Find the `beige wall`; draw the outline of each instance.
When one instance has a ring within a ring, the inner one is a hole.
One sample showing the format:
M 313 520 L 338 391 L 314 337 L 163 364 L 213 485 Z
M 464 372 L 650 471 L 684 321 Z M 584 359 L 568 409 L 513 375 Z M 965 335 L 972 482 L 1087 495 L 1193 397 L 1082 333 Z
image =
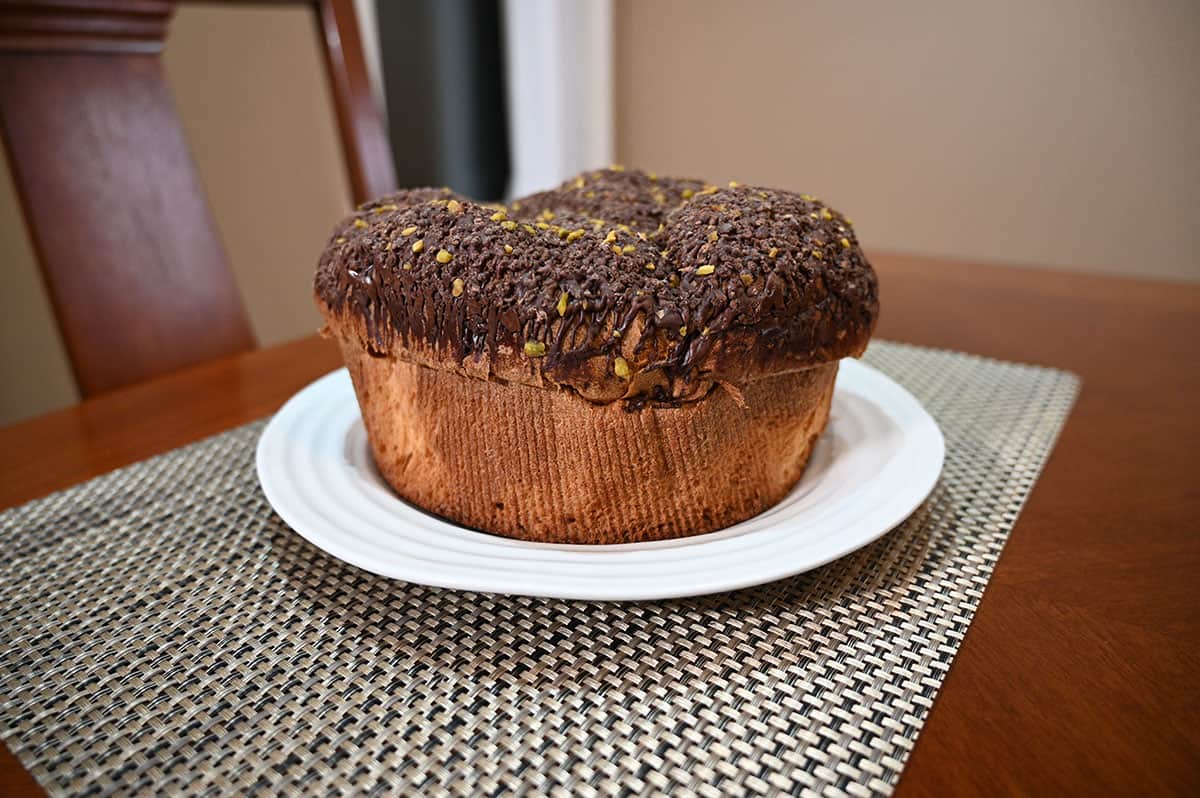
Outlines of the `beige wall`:
M 78 401 L 78 395 L 65 352 L 40 275 L 15 191 L 7 156 L 0 146 L 0 260 L 3 279 L 0 294 L 0 425 Z
M 948 0 L 849 4 L 773 1 L 619 0 L 616 6 L 617 136 L 620 160 L 662 172 L 772 184 L 819 193 L 854 217 L 862 238 L 870 247 L 1200 280 L 1200 224 L 1195 224 L 1200 184 L 1200 5 L 1189 0 L 1130 3 L 1093 0 L 959 4 Z M 186 5 L 173 22 L 165 60 L 187 133 L 259 341 L 266 344 L 305 334 L 318 324 L 308 293 L 315 258 L 333 222 L 351 206 L 313 20 L 303 8 Z M 0 293 L 0 425 L 76 401 L 77 397 L 16 203 L 6 162 L 0 167 L 0 250 L 5 290 Z
M 334 225 L 351 207 L 349 182 L 341 157 L 335 116 L 313 15 L 306 8 L 204 6 L 183 4 L 173 21 L 164 59 L 186 133 L 257 338 L 263 346 L 307 334 L 318 328 L 320 319 L 312 303 L 311 281 L 317 258 Z
M 350 209 L 350 190 L 340 152 L 334 115 L 314 20 L 305 8 L 183 5 L 171 25 L 164 61 L 187 135 L 259 344 L 269 344 L 310 333 L 320 324 L 311 299 L 311 278 L 320 250 L 335 222 Z M 6 161 L 0 171 L 0 260 L 3 264 L 5 290 L 0 293 L 0 425 L 73 403 L 78 397 L 36 265 L 14 192 Z
M 854 3 L 753 1 L 619 0 L 616 11 L 617 144 L 620 161 L 667 173 L 776 185 L 819 194 L 852 217 L 868 247 L 1161 277 L 1200 280 L 1200 4 L 1192 0 L 1133 2 L 1110 0 L 1019 0 L 991 3 L 938 0 Z

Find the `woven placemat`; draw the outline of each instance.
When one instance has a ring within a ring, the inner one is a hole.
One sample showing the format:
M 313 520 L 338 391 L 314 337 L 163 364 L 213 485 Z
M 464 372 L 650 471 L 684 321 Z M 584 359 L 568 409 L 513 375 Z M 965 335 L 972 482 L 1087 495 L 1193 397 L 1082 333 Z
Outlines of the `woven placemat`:
M 293 533 L 272 512 L 258 488 L 253 462 L 260 421 L 0 514 L 0 719 L 4 742 L 50 793 L 479 793 L 865 794 L 890 792 L 964 634 L 1004 543 L 1070 409 L 1079 381 L 1062 372 L 877 341 L 865 359 L 913 391 L 939 422 L 948 442 L 944 476 L 928 501 L 904 525 L 865 549 L 805 575 L 738 592 L 654 603 L 589 603 L 455 592 L 382 579 L 330 558 Z

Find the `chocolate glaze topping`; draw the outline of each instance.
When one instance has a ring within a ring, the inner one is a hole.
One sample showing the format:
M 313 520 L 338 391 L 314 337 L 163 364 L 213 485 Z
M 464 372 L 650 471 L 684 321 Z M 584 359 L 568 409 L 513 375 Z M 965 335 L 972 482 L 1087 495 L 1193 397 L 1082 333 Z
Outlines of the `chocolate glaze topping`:
M 316 295 L 332 317 L 362 321 L 369 352 L 405 358 L 410 351 L 434 351 L 453 363 L 485 362 L 490 376 L 514 369 L 574 388 L 593 401 L 667 402 L 698 397 L 717 381 L 733 386 L 766 374 L 809 367 L 863 351 L 878 314 L 877 278 L 859 248 L 850 221 L 811 196 L 749 186 L 719 187 L 614 168 L 582 174 L 559 188 L 516 200 L 508 207 L 477 204 L 443 189 L 407 190 L 364 205 L 339 225 L 321 258 L 315 281 Z

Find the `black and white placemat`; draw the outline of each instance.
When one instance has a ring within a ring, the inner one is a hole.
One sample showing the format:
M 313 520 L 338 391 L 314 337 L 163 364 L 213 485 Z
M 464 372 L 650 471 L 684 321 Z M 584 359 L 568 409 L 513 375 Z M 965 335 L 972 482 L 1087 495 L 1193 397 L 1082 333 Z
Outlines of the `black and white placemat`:
M 811 573 L 752 589 L 692 599 L 644 603 L 590 603 L 456 592 L 385 580 L 343 564 L 308 544 L 276 518 L 259 490 L 253 465 L 259 421 L 0 514 L 0 736 L 51 794 L 152 792 L 174 794 L 593 794 L 754 795 L 780 792 L 827 795 L 887 794 L 894 787 L 1018 514 L 1073 403 L 1079 380 L 1060 371 L 875 341 L 865 360 L 905 386 L 928 408 L 946 435 L 944 476 L 928 501 L 904 525 L 870 546 Z

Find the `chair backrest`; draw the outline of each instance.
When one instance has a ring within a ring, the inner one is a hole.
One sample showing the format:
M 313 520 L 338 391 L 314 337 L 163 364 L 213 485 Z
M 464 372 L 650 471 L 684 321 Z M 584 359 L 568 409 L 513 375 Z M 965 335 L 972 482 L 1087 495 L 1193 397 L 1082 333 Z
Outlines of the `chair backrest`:
M 254 348 L 254 339 L 178 118 L 159 55 L 175 3 L 167 0 L 20 0 L 0 4 L 0 124 L 25 218 L 80 391 L 89 396 L 196 363 Z M 356 203 L 394 189 L 394 169 L 382 119 L 371 93 L 352 0 L 297 0 L 313 7 L 331 83 L 341 138 Z

